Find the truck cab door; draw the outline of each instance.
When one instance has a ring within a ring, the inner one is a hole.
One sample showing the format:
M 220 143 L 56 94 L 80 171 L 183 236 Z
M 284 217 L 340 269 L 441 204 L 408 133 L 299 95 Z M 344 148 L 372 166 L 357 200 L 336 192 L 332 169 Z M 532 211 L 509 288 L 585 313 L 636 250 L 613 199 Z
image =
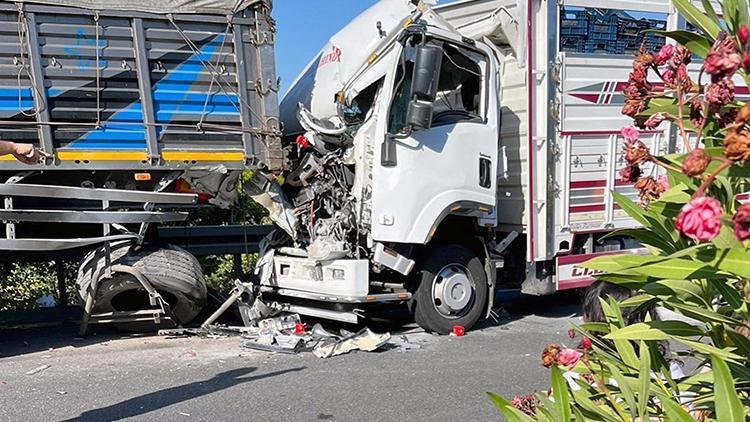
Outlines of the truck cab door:
M 437 227 L 447 214 L 456 213 L 485 219 L 495 212 L 499 108 L 497 97 L 496 65 L 487 47 L 444 38 L 429 39 L 422 45 L 439 48 L 432 58 L 440 63 L 434 75 L 434 95 L 429 101 L 433 114 L 424 112 L 424 97 L 418 107 L 411 105 L 419 95 L 415 95 L 412 83 L 419 83 L 414 76 L 420 46 L 406 42 L 398 64 L 386 82 L 385 88 L 392 96 L 384 102 L 379 119 L 382 126 L 382 143 L 375 151 L 373 174 L 373 236 L 375 240 L 414 244 L 427 243 Z M 417 72 L 425 70 L 417 65 Z

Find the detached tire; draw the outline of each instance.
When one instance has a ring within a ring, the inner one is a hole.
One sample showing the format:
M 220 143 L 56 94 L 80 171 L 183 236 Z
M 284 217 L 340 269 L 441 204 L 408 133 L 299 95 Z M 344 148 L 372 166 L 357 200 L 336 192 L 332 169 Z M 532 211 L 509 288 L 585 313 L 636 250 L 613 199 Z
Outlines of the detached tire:
M 193 255 L 178 247 L 171 245 L 158 247 L 147 245 L 134 251 L 127 241 L 111 245 L 111 254 L 112 264 L 120 264 L 134 267 L 142 273 L 162 296 L 169 305 L 177 321 L 162 321 L 157 325 L 153 321 L 113 323 L 114 328 L 129 332 L 148 332 L 190 323 L 200 312 L 206 304 L 207 291 L 202 270 L 198 261 Z M 112 278 L 100 281 L 93 313 L 155 309 L 150 305 L 148 293 L 134 277 L 128 274 L 115 273 Z M 77 280 L 80 295 L 84 304 L 96 271 L 105 266 L 105 253 L 103 247 L 92 252 L 85 257 L 79 270 Z
M 481 260 L 467 248 L 451 244 L 437 244 L 431 246 L 421 258 L 422 263 L 414 275 L 417 286 L 414 296 L 414 312 L 415 322 L 426 331 L 445 335 L 451 333 L 453 327 L 459 325 L 468 330 L 479 320 L 483 313 L 487 302 L 488 288 L 487 278 Z

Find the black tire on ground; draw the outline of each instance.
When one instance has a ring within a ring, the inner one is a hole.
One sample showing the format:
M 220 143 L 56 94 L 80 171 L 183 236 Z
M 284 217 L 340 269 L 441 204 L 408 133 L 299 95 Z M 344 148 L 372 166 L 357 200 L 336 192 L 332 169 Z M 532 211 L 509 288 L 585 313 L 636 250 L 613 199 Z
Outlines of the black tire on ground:
M 482 261 L 472 252 L 463 246 L 451 244 L 428 245 L 428 249 L 420 259 L 421 263 L 413 275 L 416 287 L 413 306 L 415 322 L 426 331 L 441 334 L 450 334 L 454 326 L 463 326 L 467 331 L 479 320 L 485 310 L 489 288 Z
M 153 246 L 149 245 L 134 250 L 128 241 L 112 244 L 111 260 L 113 264 L 128 265 L 140 270 L 168 303 L 177 321 L 162 321 L 157 325 L 153 321 L 124 323 L 112 323 L 115 328 L 130 332 L 148 332 L 187 324 L 197 316 L 206 303 L 207 290 L 200 264 L 194 256 L 182 249 L 172 245 Z M 147 292 L 135 278 L 128 274 L 116 273 L 113 277 L 100 282 L 93 313 L 98 313 L 152 309 Z M 84 259 L 79 269 L 77 281 L 81 298 L 84 304 L 95 273 L 105 265 L 105 256 L 103 247 L 88 254 Z

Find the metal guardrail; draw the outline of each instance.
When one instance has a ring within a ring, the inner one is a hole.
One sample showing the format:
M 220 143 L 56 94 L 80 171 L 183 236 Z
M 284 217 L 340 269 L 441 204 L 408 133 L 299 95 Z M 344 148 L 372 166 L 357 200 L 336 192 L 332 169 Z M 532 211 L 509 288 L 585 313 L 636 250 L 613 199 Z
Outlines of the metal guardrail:
M 259 242 L 274 229 L 274 225 L 228 225 L 224 226 L 194 226 L 160 227 L 158 231 L 159 240 L 163 242 L 176 245 L 197 256 L 218 255 L 232 255 L 259 252 Z

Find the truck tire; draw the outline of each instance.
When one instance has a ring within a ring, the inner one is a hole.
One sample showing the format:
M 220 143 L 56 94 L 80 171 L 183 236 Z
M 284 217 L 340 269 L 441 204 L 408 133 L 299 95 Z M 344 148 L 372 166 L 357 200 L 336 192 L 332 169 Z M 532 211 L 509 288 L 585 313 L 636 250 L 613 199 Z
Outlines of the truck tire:
M 149 245 L 134 250 L 128 241 L 112 244 L 111 251 L 112 263 L 131 266 L 141 271 L 169 305 L 176 321 L 161 321 L 158 325 L 152 321 L 112 323 L 114 327 L 120 330 L 130 332 L 149 332 L 165 328 L 170 328 L 188 323 L 198 315 L 206 303 L 207 291 L 202 270 L 198 261 L 193 255 L 178 247 L 171 245 L 158 247 Z M 112 278 L 100 281 L 93 313 L 152 309 L 147 292 L 131 274 L 115 273 Z M 77 281 L 81 298 L 84 304 L 95 273 L 105 265 L 105 253 L 103 247 L 92 252 L 85 257 L 79 270 Z
M 431 246 L 421 258 L 421 265 L 414 274 L 417 285 L 413 305 L 415 322 L 426 331 L 441 334 L 450 334 L 454 326 L 463 326 L 467 331 L 478 321 L 485 309 L 489 289 L 486 275 L 481 260 L 472 252 L 463 246 L 451 244 L 437 244 Z

